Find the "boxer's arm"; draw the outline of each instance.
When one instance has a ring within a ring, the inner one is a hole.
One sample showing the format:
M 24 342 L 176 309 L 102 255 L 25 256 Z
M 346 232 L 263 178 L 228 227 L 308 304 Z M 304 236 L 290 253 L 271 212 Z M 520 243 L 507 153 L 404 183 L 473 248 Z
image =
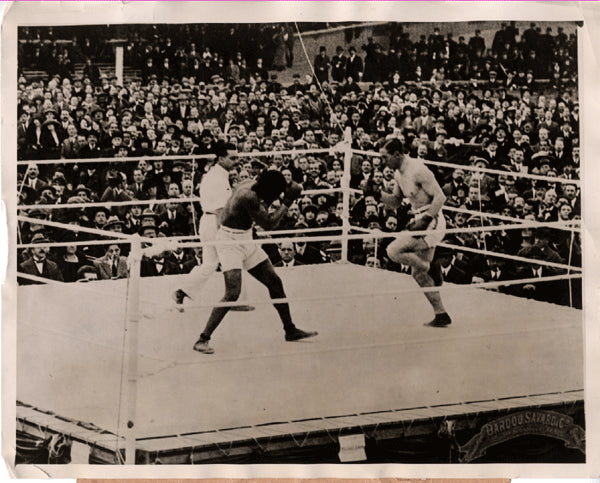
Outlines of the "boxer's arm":
M 431 198 L 430 206 L 427 212 L 431 217 L 432 219 L 436 217 L 442 208 L 446 200 L 446 197 L 432 172 L 428 168 L 424 168 L 418 172 L 417 179 L 417 183 Z
M 389 193 L 383 190 L 380 191 L 380 201 L 384 204 L 386 209 L 393 210 L 398 208 L 402 205 L 403 195 L 398 185 L 395 181 L 392 193 Z
M 258 199 L 255 195 L 249 195 L 246 200 L 248 213 L 249 213 L 253 221 L 262 228 L 268 230 L 276 227 L 288 211 L 288 207 L 283 203 L 272 213 L 268 213 L 267 208 Z

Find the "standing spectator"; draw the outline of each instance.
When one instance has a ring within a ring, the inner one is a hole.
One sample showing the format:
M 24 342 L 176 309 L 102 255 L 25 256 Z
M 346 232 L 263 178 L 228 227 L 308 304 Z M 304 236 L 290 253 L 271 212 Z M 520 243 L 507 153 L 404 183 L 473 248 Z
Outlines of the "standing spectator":
M 346 68 L 346 78 L 351 78 L 353 82 L 359 82 L 362 80 L 363 70 L 363 63 L 361 58 L 356 54 L 356 50 L 352 45 L 349 49 L 349 57 L 347 61 Z
M 326 54 L 326 48 L 322 45 L 319 50 L 319 55 L 315 56 L 314 65 L 315 75 L 318 82 L 322 84 L 329 81 L 329 74 L 330 62 L 329 58 Z
M 364 71 L 363 78 L 365 82 L 376 82 L 380 81 L 381 74 L 380 71 L 381 66 L 380 57 L 380 50 L 372 37 L 369 37 L 366 45 L 363 45 L 362 48 L 365 52 Z
M 279 26 L 273 38 L 273 42 L 275 46 L 274 55 L 272 65 L 273 69 L 280 71 L 284 70 L 288 65 L 290 57 L 290 53 L 288 52 L 289 46 L 288 48 L 289 35 L 284 26 Z
M 523 32 L 522 39 L 524 52 L 528 52 L 532 50 L 536 50 L 538 46 L 538 33 L 536 27 L 536 22 L 531 22 L 529 28 Z
M 345 52 L 341 46 L 336 46 L 336 54 L 333 56 L 331 66 L 332 64 L 331 76 L 332 74 L 332 80 L 341 83 L 345 80 L 346 74 L 346 67 L 347 59 L 343 52 Z
M 93 85 L 97 84 L 100 78 L 100 72 L 97 66 L 92 64 L 91 60 L 88 56 L 85 60 L 85 64 L 83 68 L 82 74 L 84 78 L 88 77 Z
M 472 60 L 483 54 L 486 50 L 485 41 L 481 35 L 481 30 L 477 29 L 474 36 L 469 39 L 468 47 L 471 60 Z

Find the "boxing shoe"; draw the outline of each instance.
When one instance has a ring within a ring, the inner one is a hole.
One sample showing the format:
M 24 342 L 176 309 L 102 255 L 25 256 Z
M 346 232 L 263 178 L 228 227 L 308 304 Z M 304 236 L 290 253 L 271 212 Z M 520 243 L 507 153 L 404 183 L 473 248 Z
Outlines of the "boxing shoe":
M 319 333 L 315 331 L 309 332 L 296 328 L 292 330 L 287 332 L 286 331 L 285 340 L 288 341 L 296 341 L 316 336 Z
M 451 319 L 448 314 L 444 312 L 445 313 L 442 313 L 436 314 L 434 319 L 425 325 L 432 327 L 446 327 L 450 325 L 451 323 Z
M 214 353 L 214 349 L 213 349 L 208 345 L 208 341 L 204 340 L 201 338 L 194 344 L 193 349 L 195 351 L 207 354 L 212 354 Z

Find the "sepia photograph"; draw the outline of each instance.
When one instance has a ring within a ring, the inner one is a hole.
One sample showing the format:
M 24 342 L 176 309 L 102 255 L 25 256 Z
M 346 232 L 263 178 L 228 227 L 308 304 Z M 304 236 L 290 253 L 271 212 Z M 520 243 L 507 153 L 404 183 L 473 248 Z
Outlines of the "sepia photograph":
M 383 465 L 444 465 L 469 471 L 501 464 L 534 470 L 535 465 L 560 464 L 562 471 L 587 474 L 595 459 L 585 435 L 590 421 L 589 358 L 598 354 L 590 345 L 586 286 L 593 256 L 583 234 L 592 231 L 581 205 L 589 209 L 584 176 L 595 176 L 584 141 L 593 120 L 584 110 L 583 42 L 589 42 L 589 27 L 579 9 L 550 15 L 498 6 L 486 17 L 414 15 L 415 8 L 399 4 L 373 15 L 305 15 L 298 7 L 278 16 L 245 4 L 235 15 L 200 5 L 123 5 L 129 16 L 101 3 L 33 14 L 38 5 L 14 5 L 3 20 L 2 197 L 8 209 L 8 271 L 3 293 L 3 373 L 13 371 L 14 389 L 3 388 L 3 454 L 17 474 L 31 465 L 47 468 L 80 465 L 302 465 L 332 465 L 374 468 Z

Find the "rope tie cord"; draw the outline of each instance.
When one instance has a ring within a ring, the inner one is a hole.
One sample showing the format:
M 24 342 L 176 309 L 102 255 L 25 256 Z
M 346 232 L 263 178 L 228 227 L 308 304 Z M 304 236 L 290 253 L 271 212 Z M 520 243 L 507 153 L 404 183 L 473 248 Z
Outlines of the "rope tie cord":
M 546 176 L 526 173 L 520 173 L 509 171 L 459 164 L 439 161 L 423 160 L 423 164 L 455 169 L 458 168 L 465 170 L 482 172 L 492 174 L 523 178 L 550 182 L 555 183 L 573 184 L 579 187 L 580 185 L 580 180 L 576 180 L 563 178 Z M 352 149 L 353 153 L 358 154 L 375 157 L 381 157 L 381 154 L 375 151 L 368 151 Z

